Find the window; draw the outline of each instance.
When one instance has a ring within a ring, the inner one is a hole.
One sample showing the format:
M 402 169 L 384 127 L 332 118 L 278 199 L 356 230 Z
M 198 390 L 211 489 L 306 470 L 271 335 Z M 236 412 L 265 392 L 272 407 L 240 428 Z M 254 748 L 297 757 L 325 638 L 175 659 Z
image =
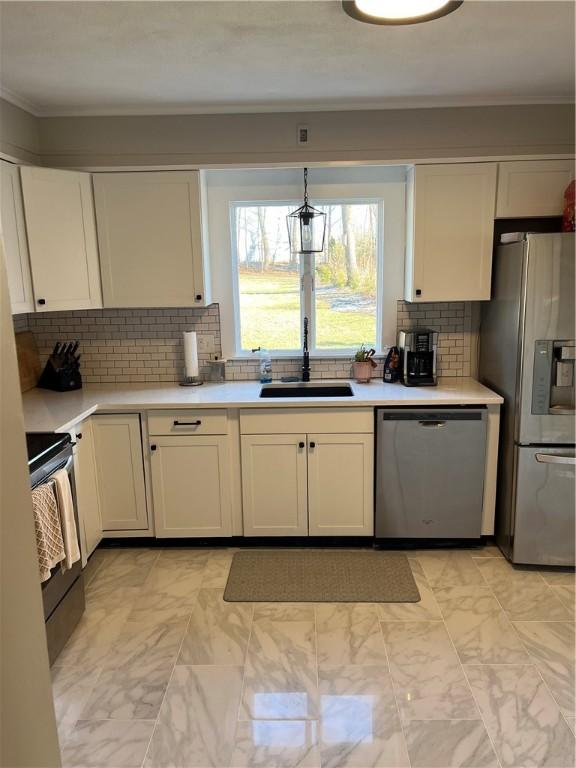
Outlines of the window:
M 201 172 L 204 184 L 203 217 L 210 254 L 210 277 L 213 299 L 219 306 L 222 357 L 229 359 L 252 357 L 250 349 L 266 345 L 275 357 L 300 355 L 303 317 L 310 318 L 310 348 L 313 356 L 348 357 L 360 342 L 373 345 L 380 354 L 396 341 L 397 301 L 403 298 L 406 224 L 406 168 L 402 166 L 348 166 L 344 167 L 315 167 L 311 179 L 312 203 L 326 211 L 330 233 L 325 252 L 313 259 L 289 253 L 286 215 L 302 204 L 302 168 L 220 169 Z
M 314 205 L 326 213 L 325 251 L 321 254 L 305 255 L 290 253 L 286 217 L 301 201 L 236 202 L 231 204 L 231 234 L 234 269 L 233 280 L 235 312 L 236 350 L 241 355 L 261 346 L 278 353 L 296 353 L 301 349 L 303 318 L 308 316 L 310 323 L 310 349 L 312 353 L 324 354 L 346 353 L 363 344 L 381 349 L 381 310 L 377 297 L 381 294 L 383 237 L 383 205 L 380 199 L 356 199 L 321 202 L 314 201 Z

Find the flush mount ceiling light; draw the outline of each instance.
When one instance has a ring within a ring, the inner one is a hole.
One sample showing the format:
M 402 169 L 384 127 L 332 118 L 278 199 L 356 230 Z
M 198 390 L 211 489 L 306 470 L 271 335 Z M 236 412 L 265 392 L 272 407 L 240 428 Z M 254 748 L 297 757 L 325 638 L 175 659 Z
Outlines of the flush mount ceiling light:
M 304 203 L 298 209 L 287 215 L 288 233 L 291 252 L 304 254 L 323 252 L 326 222 L 326 214 L 308 204 L 308 190 L 307 185 L 308 169 L 304 167 Z M 297 226 L 293 228 L 291 222 L 297 222 Z
M 458 1 L 434 0 L 344 0 L 342 4 L 346 13 L 353 18 L 367 23 L 385 25 L 403 25 L 420 23 L 431 20 L 450 14 L 462 5 L 463 0 Z

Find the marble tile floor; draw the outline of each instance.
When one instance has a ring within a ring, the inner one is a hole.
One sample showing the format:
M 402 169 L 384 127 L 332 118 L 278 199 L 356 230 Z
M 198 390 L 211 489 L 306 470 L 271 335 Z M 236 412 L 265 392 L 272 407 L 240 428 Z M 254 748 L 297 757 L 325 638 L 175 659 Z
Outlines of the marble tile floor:
M 574 572 L 511 567 L 493 546 L 478 550 L 416 550 L 407 554 L 422 598 L 417 604 L 339 604 L 225 603 L 222 596 L 233 551 L 224 549 L 103 549 L 95 551 L 86 570 L 87 613 L 52 668 L 54 699 L 64 768 L 537 768 L 571 768 L 575 765 L 574 628 Z

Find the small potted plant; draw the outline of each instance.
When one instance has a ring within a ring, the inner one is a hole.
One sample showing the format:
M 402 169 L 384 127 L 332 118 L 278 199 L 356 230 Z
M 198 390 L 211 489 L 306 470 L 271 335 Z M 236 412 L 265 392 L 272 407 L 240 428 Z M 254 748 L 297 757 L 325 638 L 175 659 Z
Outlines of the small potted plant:
M 367 349 L 363 343 L 355 354 L 353 365 L 353 373 L 355 378 L 358 383 L 367 383 L 370 381 L 372 373 L 372 369 L 377 367 L 377 364 L 373 358 L 375 354 L 375 349 Z

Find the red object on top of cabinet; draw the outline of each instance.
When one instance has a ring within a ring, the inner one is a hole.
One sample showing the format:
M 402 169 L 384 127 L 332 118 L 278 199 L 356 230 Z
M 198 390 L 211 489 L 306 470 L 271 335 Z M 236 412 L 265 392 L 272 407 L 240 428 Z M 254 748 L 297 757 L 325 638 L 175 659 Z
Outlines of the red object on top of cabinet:
M 563 213 L 562 232 L 574 232 L 576 228 L 575 208 L 576 186 L 575 180 L 572 180 L 566 189 L 564 195 L 564 204 Z

